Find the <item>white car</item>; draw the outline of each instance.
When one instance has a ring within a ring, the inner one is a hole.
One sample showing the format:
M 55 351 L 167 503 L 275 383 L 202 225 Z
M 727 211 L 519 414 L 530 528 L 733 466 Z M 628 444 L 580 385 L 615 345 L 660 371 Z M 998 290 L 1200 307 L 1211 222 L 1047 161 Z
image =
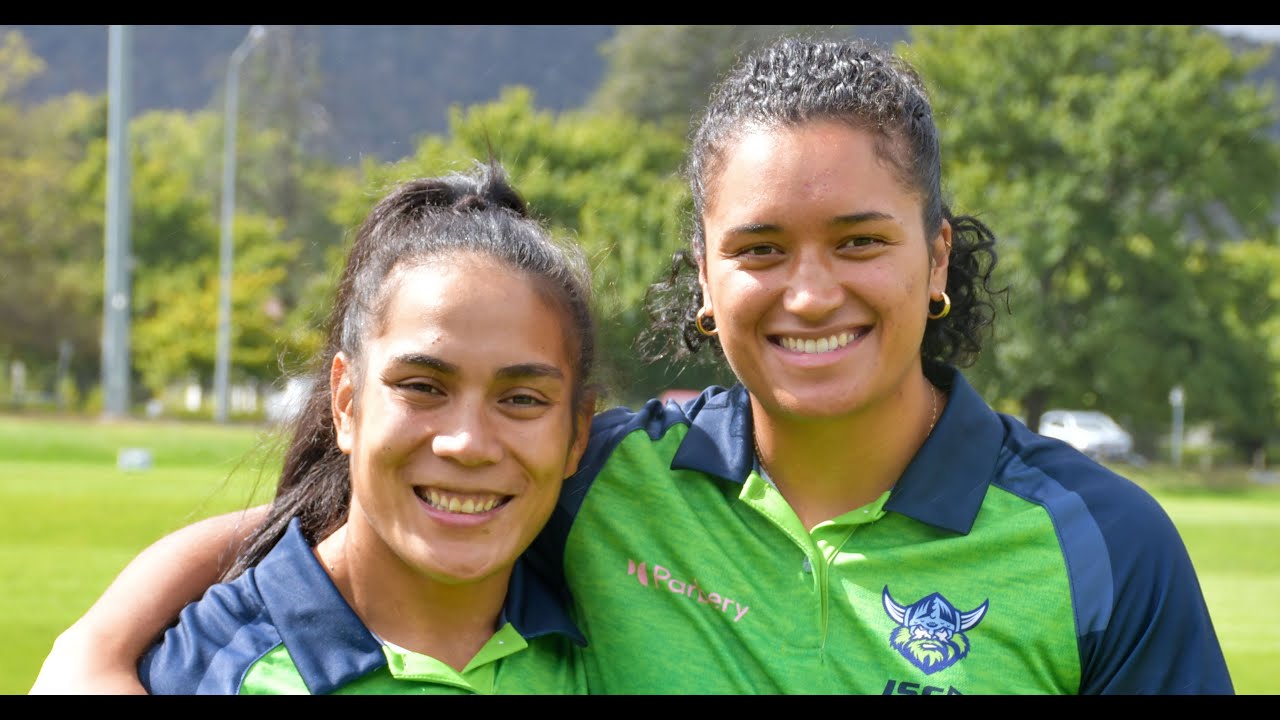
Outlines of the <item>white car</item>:
M 1089 410 L 1049 410 L 1041 416 L 1038 431 L 1041 435 L 1061 439 L 1091 457 L 1100 460 L 1121 460 L 1129 458 L 1133 452 L 1133 437 L 1109 416 L 1102 412 Z

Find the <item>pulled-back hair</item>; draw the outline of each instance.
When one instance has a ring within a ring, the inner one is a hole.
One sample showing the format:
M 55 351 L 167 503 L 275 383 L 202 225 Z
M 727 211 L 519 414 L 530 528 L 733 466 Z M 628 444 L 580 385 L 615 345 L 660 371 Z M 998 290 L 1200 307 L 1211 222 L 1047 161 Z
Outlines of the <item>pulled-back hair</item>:
M 385 321 L 384 312 L 396 286 L 393 275 L 397 270 L 425 266 L 434 259 L 474 253 L 501 262 L 529 278 L 539 293 L 561 312 L 568 356 L 576 360 L 572 401 L 577 410 L 592 402 L 591 377 L 594 365 L 595 327 L 591 309 L 591 285 L 588 263 L 578 246 L 556 239 L 529 214 L 527 205 L 497 162 L 477 163 L 471 172 L 410 180 L 397 186 L 371 209 L 356 234 L 337 286 L 335 301 L 326 325 L 326 344 L 310 373 L 310 390 L 302 407 L 294 416 L 277 490 L 266 519 L 246 541 L 223 580 L 229 580 L 260 561 L 283 535 L 292 517 L 298 517 L 307 540 L 314 545 L 345 523 L 351 496 L 349 459 L 336 444 L 328 372 L 339 351 L 360 368 L 366 339 Z M 573 433 L 588 431 L 578 426 L 575 412 Z
M 901 185 L 922 199 L 925 237 L 935 236 L 945 218 L 953 229 L 946 291 L 953 305 L 946 318 L 927 322 L 921 349 L 924 358 L 964 365 L 973 363 L 981 349 L 983 337 L 994 320 L 993 293 L 989 283 L 996 263 L 995 237 L 984 224 L 972 216 L 953 216 L 942 196 L 939 136 L 927 92 L 916 70 L 901 57 L 865 40 L 815 40 L 784 38 L 743 58 L 714 88 L 708 104 L 691 134 L 684 172 L 693 198 L 690 248 L 676 252 L 667 275 L 649 288 L 645 303 L 652 322 L 641 339 L 644 346 L 653 349 L 652 359 L 690 360 L 706 344 L 717 359 L 724 356 L 719 342 L 698 332 L 693 321 L 703 301 L 696 270 L 706 255 L 704 214 L 731 148 L 743 134 L 761 129 L 794 127 L 815 121 L 834 121 L 871 134 L 877 157 L 891 165 Z

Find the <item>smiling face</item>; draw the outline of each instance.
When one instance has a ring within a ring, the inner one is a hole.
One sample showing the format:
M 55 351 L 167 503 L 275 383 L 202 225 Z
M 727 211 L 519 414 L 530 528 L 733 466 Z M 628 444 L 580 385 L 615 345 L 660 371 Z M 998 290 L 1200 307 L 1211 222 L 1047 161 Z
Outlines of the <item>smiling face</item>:
M 704 303 L 711 306 L 725 356 L 737 376 L 766 410 L 806 417 L 833 417 L 854 413 L 896 396 L 922 372 L 920 352 L 930 296 L 939 297 L 945 286 L 950 227 L 945 224 L 936 237 L 925 238 L 919 197 L 905 189 L 891 167 L 876 157 L 871 134 L 831 121 L 812 121 L 801 125 L 750 131 L 731 143 L 710 189 L 703 221 L 707 246 L 700 274 Z
M 338 445 L 350 456 L 352 496 L 346 534 L 356 546 L 394 554 L 416 572 L 446 583 L 477 582 L 508 570 L 549 518 L 564 478 L 573 472 L 585 446 L 586 425 L 574 436 L 574 363 L 566 339 L 564 313 L 536 291 L 528 278 L 499 263 L 474 255 L 463 255 L 397 271 L 389 281 L 389 298 L 357 364 L 339 354 L 331 372 Z

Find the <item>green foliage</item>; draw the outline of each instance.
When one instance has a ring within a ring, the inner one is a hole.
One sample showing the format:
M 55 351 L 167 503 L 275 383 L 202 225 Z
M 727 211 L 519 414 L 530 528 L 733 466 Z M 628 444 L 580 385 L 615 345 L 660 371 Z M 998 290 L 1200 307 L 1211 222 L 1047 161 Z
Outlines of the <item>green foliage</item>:
M 526 88 L 510 87 L 493 103 L 453 109 L 449 137 L 424 136 L 413 156 L 393 165 L 365 164 L 366 186 L 340 202 L 339 225 L 354 226 L 391 183 L 410 176 L 429 175 L 466 169 L 472 159 L 495 157 L 502 161 L 534 212 L 555 231 L 579 241 L 589 256 L 594 272 L 597 314 L 610 341 L 600 346 L 603 377 L 623 401 L 631 402 L 648 397 L 663 388 L 645 375 L 651 370 L 636 361 L 632 345 L 645 320 L 638 311 L 647 288 L 669 262 L 672 253 L 684 243 L 681 221 L 688 213 L 687 192 L 678 172 L 683 150 L 682 136 L 626 116 L 570 112 L 556 114 L 536 110 L 533 96 Z
M 62 346 L 73 348 L 67 371 L 77 379 L 81 392 L 86 390 L 97 370 L 102 294 L 103 202 L 84 182 L 86 139 L 105 126 L 105 107 L 101 100 L 71 94 L 30 108 L 0 104 L 0 267 L 8 270 L 0 284 L 0 361 L 20 359 L 30 368 L 29 386 L 42 392 L 53 392 L 56 382 L 55 371 Z M 11 70 L 0 65 L 0 76 Z
M 1280 181 L 1274 94 L 1250 75 L 1266 59 L 1265 50 L 1235 54 L 1219 36 L 1189 26 L 918 26 L 906 51 L 927 76 L 944 136 L 945 177 L 957 212 L 977 211 L 1001 235 L 999 281 L 1012 285 L 1013 314 L 999 317 L 996 337 L 972 377 L 997 405 L 1032 418 L 1046 405 L 1101 406 L 1131 428 L 1148 451 L 1168 432 L 1167 390 L 1178 382 L 1187 388 L 1189 422 L 1211 421 L 1241 456 L 1276 439 L 1280 418 L 1280 318 L 1274 285 L 1275 200 Z M 324 133 L 308 109 L 319 82 L 313 58 L 282 27 L 247 60 L 240 80 L 232 378 L 268 382 L 314 358 L 350 233 L 389 183 L 406 175 L 443 172 L 493 154 L 504 162 L 538 214 L 585 246 L 595 269 L 604 376 L 620 402 L 635 403 L 668 387 L 732 381 L 720 370 L 645 365 L 637 360 L 633 342 L 643 324 L 642 294 L 685 241 L 688 201 L 679 170 L 688 115 L 702 105 L 710 82 L 742 50 L 784 33 L 850 36 L 855 26 L 623 26 L 603 50 L 610 70 L 588 109 L 558 114 L 538 111 L 529 89 L 510 87 L 494 102 L 452 109 L 448 134 L 422 137 L 413 156 L 391 165 L 369 156 L 358 167 L 335 167 L 315 151 Z M 74 397 L 93 403 L 99 370 L 107 119 L 106 98 L 71 95 L 25 108 L 10 99 L 44 66 L 17 34 L 0 39 L 0 267 L 25 268 L 0 282 L 0 362 L 24 359 L 33 389 L 48 393 L 67 381 L 54 375 L 60 349 L 70 346 Z M 152 112 L 133 119 L 131 130 L 135 386 L 151 393 L 189 377 L 209 382 L 216 331 L 223 127 L 220 111 L 196 113 Z
M 1274 366 L 1243 360 L 1222 324 L 1232 298 L 1209 288 L 1223 279 L 1211 259 L 1218 246 L 1246 237 L 1271 236 L 1280 188 L 1280 148 L 1269 132 L 1278 122 L 1274 93 L 1248 76 L 1266 57 L 1264 52 L 1235 54 L 1221 36 L 1194 26 L 1078 26 L 916 26 L 907 52 L 931 87 L 944 147 L 944 172 L 957 212 L 979 212 L 1002 239 L 1000 279 L 1011 286 L 1012 315 L 999 317 L 1000 334 L 976 373 L 984 390 L 1018 400 L 1030 421 L 1049 405 L 1100 407 L 1146 438 L 1168 426 L 1168 389 L 1182 383 L 1192 397 L 1232 394 L 1239 408 L 1250 406 L 1249 392 L 1274 397 Z M 1274 401 L 1253 419 L 1263 431 L 1275 432 L 1278 411 Z M 1221 406 L 1196 420 L 1231 421 L 1232 412 Z
M 219 297 L 221 292 L 220 265 L 213 241 L 202 258 L 175 266 L 168 271 L 145 274 L 135 289 L 136 308 L 133 333 L 134 360 L 146 388 L 156 397 L 176 379 L 211 377 L 215 363 Z M 284 282 L 286 264 L 297 251 L 298 243 L 279 240 L 279 222 L 248 214 L 236 217 L 231 290 L 232 320 L 231 364 L 239 380 L 251 378 L 268 383 L 280 375 L 278 353 L 290 350 L 277 345 L 288 340 L 284 332 L 284 312 L 276 297 L 276 289 Z
M 1200 292 L 1217 311 L 1213 313 L 1214 354 L 1219 363 L 1212 376 L 1213 384 L 1199 383 L 1202 393 L 1193 399 L 1195 409 L 1220 419 L 1223 434 L 1233 440 L 1243 460 L 1247 461 L 1264 448 L 1280 426 L 1280 243 L 1255 240 L 1244 240 L 1224 246 L 1205 262 L 1203 271 L 1199 272 Z
M 42 73 L 46 66 L 45 61 L 32 52 L 24 36 L 18 31 L 7 31 L 0 38 L 0 101 L 7 106 L 18 92 L 34 77 Z

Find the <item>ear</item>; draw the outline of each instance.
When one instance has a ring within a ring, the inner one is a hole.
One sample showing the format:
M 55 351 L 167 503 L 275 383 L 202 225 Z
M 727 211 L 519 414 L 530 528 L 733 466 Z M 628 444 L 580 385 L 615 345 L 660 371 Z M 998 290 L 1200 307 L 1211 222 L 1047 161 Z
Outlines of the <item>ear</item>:
M 331 409 L 337 444 L 344 454 L 350 455 L 354 444 L 355 420 L 354 398 L 355 388 L 353 375 L 354 368 L 342 352 L 334 355 L 330 371 L 330 381 Z
M 576 473 L 581 459 L 588 445 L 596 401 L 596 396 L 593 394 L 584 401 L 581 408 L 577 413 L 576 420 L 576 431 L 574 441 L 566 458 L 565 477 L 569 477 Z
M 935 297 L 935 291 L 939 297 L 947 286 L 950 253 L 952 248 L 952 227 L 949 221 L 944 219 L 937 235 L 930 244 L 930 298 Z
M 706 271 L 706 261 L 701 259 L 698 263 L 698 280 L 701 291 L 701 307 L 713 308 Z

